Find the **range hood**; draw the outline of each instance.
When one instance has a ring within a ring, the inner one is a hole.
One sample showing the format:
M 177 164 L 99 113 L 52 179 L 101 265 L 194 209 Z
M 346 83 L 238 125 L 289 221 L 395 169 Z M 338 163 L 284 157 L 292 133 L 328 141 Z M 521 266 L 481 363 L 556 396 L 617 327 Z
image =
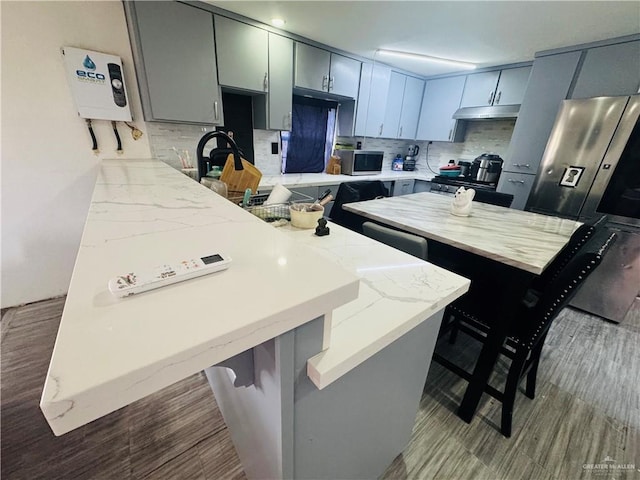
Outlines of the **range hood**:
M 498 105 L 496 106 L 468 107 L 458 109 L 453 115 L 452 119 L 463 120 L 475 120 L 494 119 L 517 118 L 520 109 L 520 105 Z

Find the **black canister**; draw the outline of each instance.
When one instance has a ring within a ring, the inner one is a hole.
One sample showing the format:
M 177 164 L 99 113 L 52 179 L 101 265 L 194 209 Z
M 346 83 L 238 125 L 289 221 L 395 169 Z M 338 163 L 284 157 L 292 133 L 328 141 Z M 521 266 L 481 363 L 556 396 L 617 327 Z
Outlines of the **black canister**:
M 461 170 L 461 174 L 462 176 L 467 178 L 471 176 L 471 162 L 465 161 L 458 161 L 458 166 L 460 166 Z

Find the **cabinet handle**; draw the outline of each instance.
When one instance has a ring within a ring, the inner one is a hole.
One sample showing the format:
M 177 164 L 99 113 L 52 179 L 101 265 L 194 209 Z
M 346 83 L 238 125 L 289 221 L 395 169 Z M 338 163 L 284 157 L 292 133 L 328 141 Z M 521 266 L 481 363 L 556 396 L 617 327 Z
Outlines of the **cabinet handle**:
M 334 86 L 334 77 L 330 77 L 329 80 L 329 84 L 328 89 L 329 91 L 333 90 Z
M 326 75 L 324 75 L 322 79 L 322 90 L 328 89 L 327 88 L 328 76 Z
M 522 180 L 507 179 L 509 180 L 506 180 L 510 183 L 515 183 L 522 184 L 526 183 Z
M 288 127 L 290 131 L 292 128 L 292 112 L 289 112 L 288 115 Z
M 451 140 L 452 140 L 453 129 L 450 129 L 448 139 Z
M 400 126 L 399 133 L 399 137 L 402 137 L 403 128 L 404 127 Z
M 501 91 L 499 91 L 495 100 L 495 103 L 498 104 L 499 104 L 501 96 Z
M 218 102 L 219 101 L 214 101 L 214 106 L 213 104 L 214 110 L 214 118 L 215 120 L 219 120 Z
M 268 73 L 265 72 L 263 83 L 263 87 L 265 92 L 269 91 L 268 90 Z
M 522 164 L 514 163 L 512 164 L 514 167 L 521 168 L 525 168 L 529 169 L 530 167 L 530 165 L 528 164 Z
M 488 99 L 488 104 L 490 105 L 492 104 L 495 92 L 496 91 L 491 91 Z
M 381 124 L 379 130 L 379 136 L 381 136 L 383 131 L 383 124 Z

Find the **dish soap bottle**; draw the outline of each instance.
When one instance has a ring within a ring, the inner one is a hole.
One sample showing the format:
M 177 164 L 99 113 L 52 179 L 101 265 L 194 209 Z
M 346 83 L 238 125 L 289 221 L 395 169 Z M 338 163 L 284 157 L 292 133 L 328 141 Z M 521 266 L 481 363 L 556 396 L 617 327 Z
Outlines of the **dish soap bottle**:
M 398 153 L 392 163 L 392 170 L 395 171 L 402 171 L 403 169 L 403 159 L 401 155 L 399 154 Z

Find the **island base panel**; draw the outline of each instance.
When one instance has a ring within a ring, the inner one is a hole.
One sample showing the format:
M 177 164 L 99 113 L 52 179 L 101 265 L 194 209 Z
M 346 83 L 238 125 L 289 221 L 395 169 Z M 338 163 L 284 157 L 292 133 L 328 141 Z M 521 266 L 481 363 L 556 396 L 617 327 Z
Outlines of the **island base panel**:
M 234 376 L 228 369 L 217 367 L 207 368 L 206 373 L 248 478 L 290 478 L 301 479 L 378 478 L 397 455 L 401 453 L 410 439 L 442 318 L 441 310 L 321 391 L 306 376 L 306 361 L 322 350 L 323 319 L 319 318 L 259 346 L 254 349 L 255 384 L 247 387 L 234 388 Z

